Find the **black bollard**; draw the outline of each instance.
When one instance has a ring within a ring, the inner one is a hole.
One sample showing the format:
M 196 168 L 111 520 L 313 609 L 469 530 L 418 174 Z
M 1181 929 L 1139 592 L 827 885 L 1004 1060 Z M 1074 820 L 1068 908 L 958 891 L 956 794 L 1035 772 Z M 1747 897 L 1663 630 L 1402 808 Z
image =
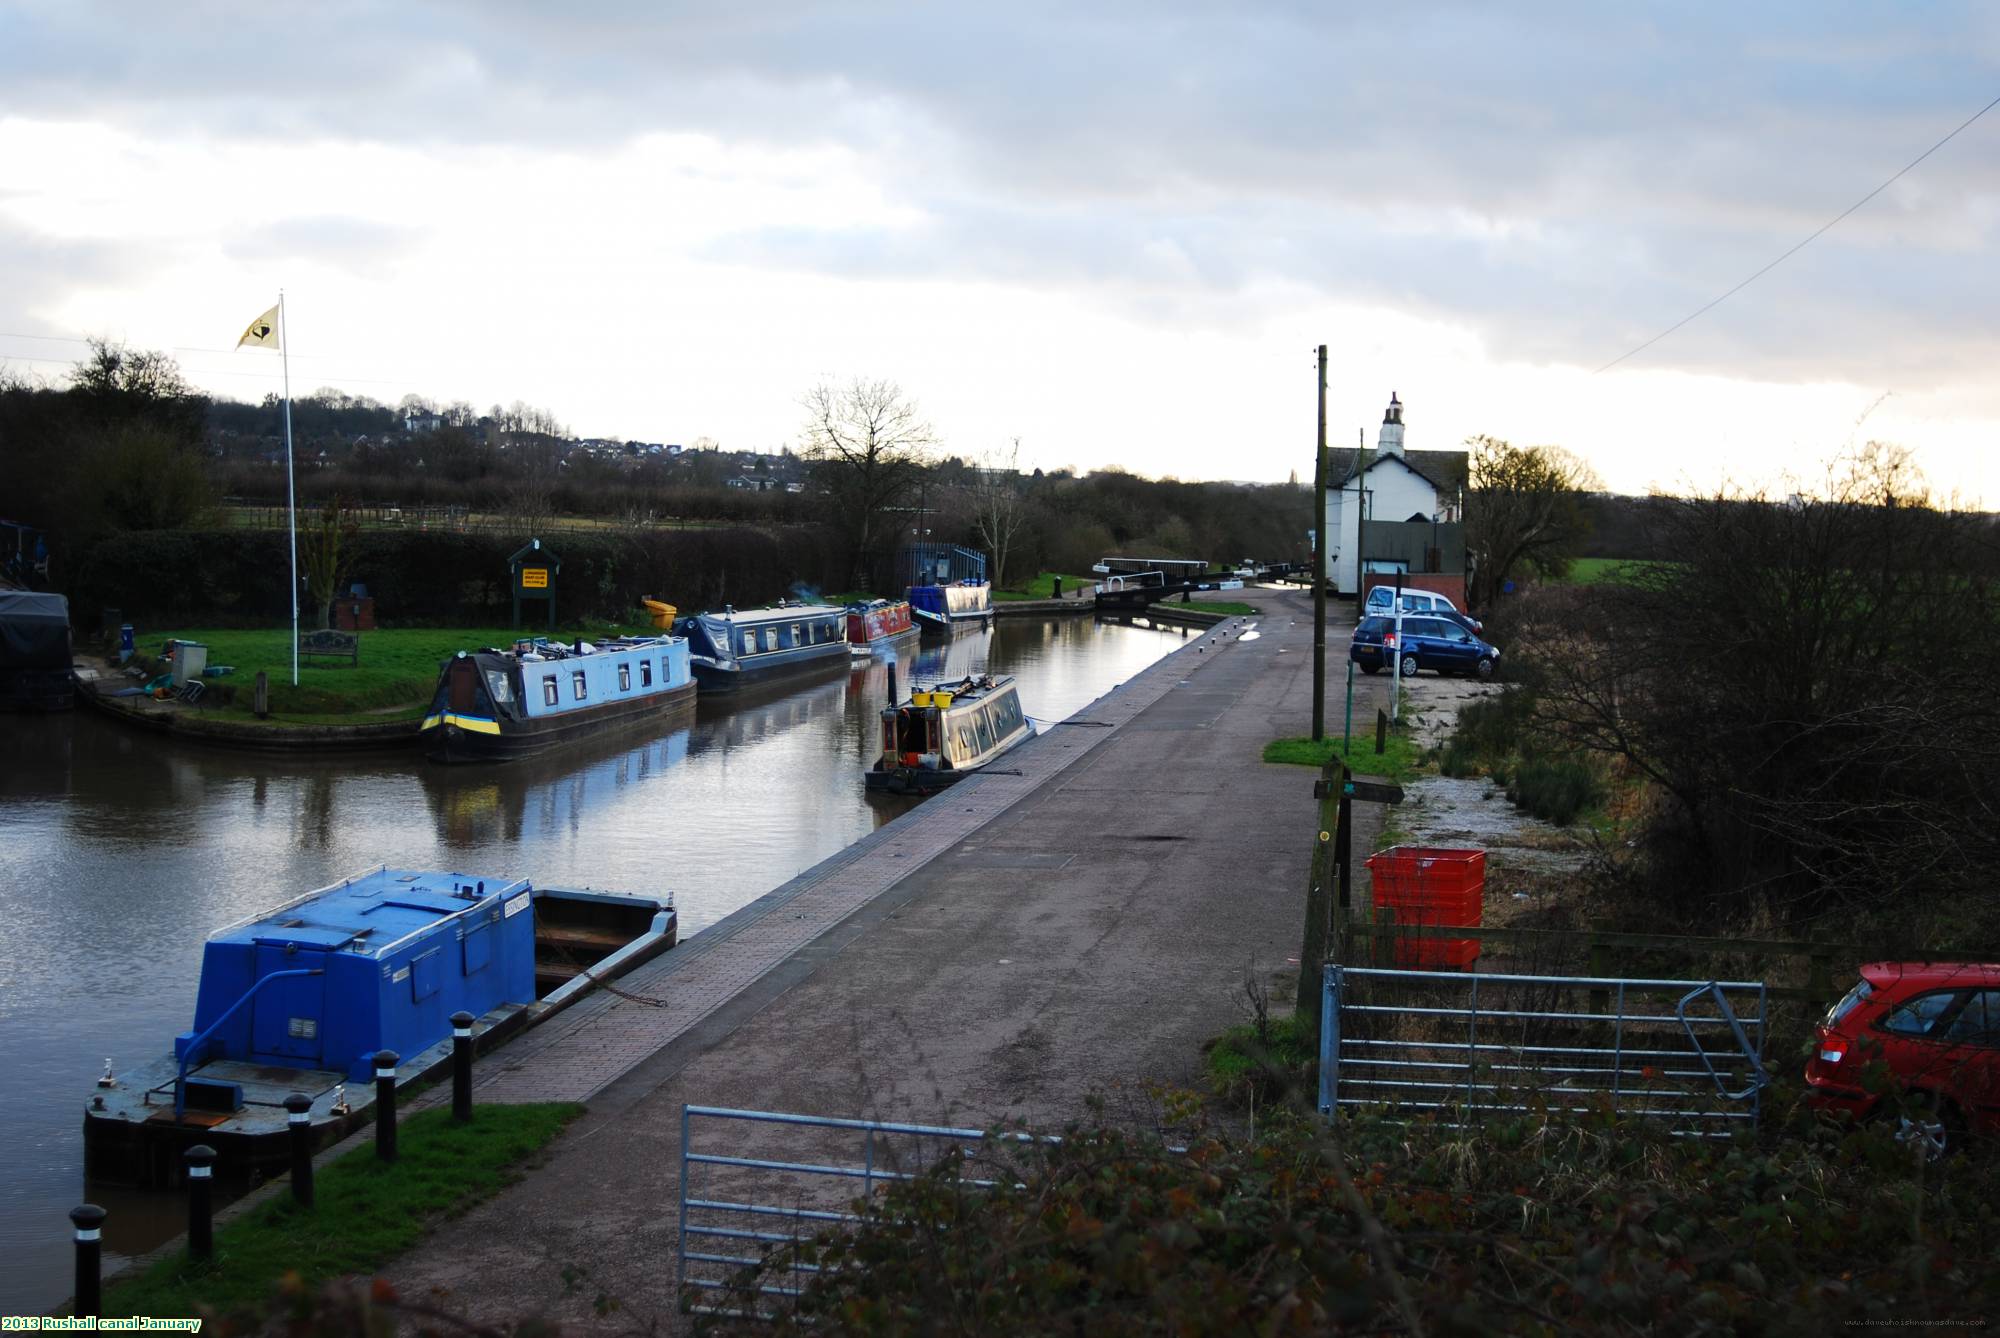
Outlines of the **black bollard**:
M 461 1124 L 472 1120 L 473 1101 L 472 1095 L 473 1031 L 474 1016 L 469 1011 L 460 1011 L 452 1014 L 454 1044 L 453 1051 L 453 1119 Z
M 376 1153 L 379 1160 L 393 1162 L 397 1159 L 396 1136 L 396 1068 L 400 1057 L 395 1051 L 385 1049 L 377 1053 L 374 1061 L 377 1092 Z
M 188 1253 L 191 1260 L 205 1261 L 213 1257 L 213 1195 L 213 1167 L 218 1155 L 211 1146 L 198 1144 L 187 1149 L 185 1156 L 188 1190 Z
M 291 1158 L 291 1185 L 293 1201 L 302 1208 L 311 1209 L 314 1203 L 313 1162 L 313 1140 L 310 1120 L 311 1098 L 296 1092 L 285 1097 Z
M 74 1316 L 79 1317 L 95 1317 L 101 1308 L 101 1227 L 107 1215 L 106 1210 L 96 1205 L 87 1203 L 70 1210 L 69 1216 L 75 1228 Z

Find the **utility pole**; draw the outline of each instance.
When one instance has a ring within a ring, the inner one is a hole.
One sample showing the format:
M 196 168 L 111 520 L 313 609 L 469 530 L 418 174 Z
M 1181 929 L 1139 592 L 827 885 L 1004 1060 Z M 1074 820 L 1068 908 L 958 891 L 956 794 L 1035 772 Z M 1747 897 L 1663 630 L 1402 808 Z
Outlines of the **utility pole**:
M 1315 551 L 1312 739 L 1316 743 L 1325 738 L 1326 588 L 1328 576 L 1328 519 L 1326 503 L 1326 425 L 1327 345 L 1318 345 L 1318 423 L 1314 478 L 1314 502 L 1317 524 Z

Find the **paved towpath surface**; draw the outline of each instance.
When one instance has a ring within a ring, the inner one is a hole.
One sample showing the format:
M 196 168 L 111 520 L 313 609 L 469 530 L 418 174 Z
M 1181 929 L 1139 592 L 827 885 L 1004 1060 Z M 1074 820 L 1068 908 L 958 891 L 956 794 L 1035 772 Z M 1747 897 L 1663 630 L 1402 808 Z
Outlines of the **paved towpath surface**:
M 1198 1085 L 1202 1041 L 1245 1016 L 1243 982 L 1253 977 L 1287 1002 L 1296 965 L 1313 810 L 1310 770 L 1261 763 L 1263 743 L 1310 728 L 1311 600 L 1301 594 L 1250 592 L 1263 612 L 1207 632 L 1005 761 L 1003 770 L 950 789 L 620 982 L 625 997 L 601 994 L 483 1063 L 478 1100 L 586 1099 L 591 1110 L 526 1180 L 439 1231 L 389 1274 L 405 1294 L 486 1321 L 543 1313 L 583 1329 L 675 1328 L 675 1245 L 682 1104 L 697 1104 L 986 1127 L 1007 1120 L 1053 1129 L 1102 1098 L 1118 1112 L 1143 1113 L 1151 1084 Z M 1330 722 L 1338 729 L 1348 611 L 1339 611 L 1329 641 Z M 1355 713 L 1372 721 L 1377 680 L 1365 680 Z

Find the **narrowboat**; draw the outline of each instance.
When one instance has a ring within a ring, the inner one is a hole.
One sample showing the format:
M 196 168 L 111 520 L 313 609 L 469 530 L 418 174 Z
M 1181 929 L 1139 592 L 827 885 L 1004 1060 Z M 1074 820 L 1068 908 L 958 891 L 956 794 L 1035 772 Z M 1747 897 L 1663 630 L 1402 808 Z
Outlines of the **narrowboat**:
M 591 735 L 692 709 L 696 690 L 687 640 L 664 635 L 563 644 L 539 638 L 518 640 L 512 650 L 461 651 L 442 666 L 433 703 L 419 730 L 431 760 L 447 763 L 512 759 L 537 754 Z
M 690 645 L 693 672 L 703 694 L 731 691 L 799 673 L 846 664 L 849 657 L 845 625 L 846 610 L 833 606 L 783 602 L 766 608 L 738 611 L 726 606 L 721 613 L 707 612 L 680 620 L 677 629 Z
M 943 585 L 911 586 L 907 592 L 915 621 L 925 637 L 947 637 L 990 626 L 994 617 L 989 584 L 982 580 Z
M 866 789 L 894 793 L 929 793 L 975 773 L 1035 735 L 1034 726 L 1022 711 L 1013 677 L 972 676 L 913 692 L 909 700 L 881 712 L 881 755 L 866 774 Z
M 590 987 L 674 946 L 678 919 L 669 899 L 578 889 L 539 888 L 524 880 L 378 867 L 216 931 L 205 943 L 193 1027 L 176 1038 L 171 1055 L 115 1076 L 109 1060 L 84 1113 L 87 1176 L 155 1188 L 177 1183 L 186 1147 L 207 1142 L 233 1170 L 277 1166 L 288 1158 L 286 1096 L 305 1095 L 317 1143 L 341 1136 L 364 1119 L 374 1103 L 377 1053 L 394 1051 L 397 1087 L 434 1077 L 450 1063 L 456 1012 L 473 1014 L 472 1041 L 481 1050 L 551 1016 Z
M 850 653 L 857 657 L 870 657 L 879 651 L 890 650 L 918 636 L 908 601 L 877 600 L 852 603 L 846 607 L 846 630 Z
M 66 598 L 60 594 L 0 589 L 0 710 L 51 711 L 71 709 L 74 697 L 71 633 Z

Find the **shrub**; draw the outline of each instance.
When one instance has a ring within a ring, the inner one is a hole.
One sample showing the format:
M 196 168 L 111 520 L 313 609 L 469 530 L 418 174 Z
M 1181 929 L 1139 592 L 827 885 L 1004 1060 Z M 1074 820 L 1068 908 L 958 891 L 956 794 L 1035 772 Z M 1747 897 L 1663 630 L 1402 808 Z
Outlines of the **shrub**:
M 1572 757 L 1536 757 L 1522 760 L 1506 789 L 1509 801 L 1535 816 L 1556 825 L 1568 825 L 1582 813 L 1603 803 L 1604 789 L 1589 761 Z

